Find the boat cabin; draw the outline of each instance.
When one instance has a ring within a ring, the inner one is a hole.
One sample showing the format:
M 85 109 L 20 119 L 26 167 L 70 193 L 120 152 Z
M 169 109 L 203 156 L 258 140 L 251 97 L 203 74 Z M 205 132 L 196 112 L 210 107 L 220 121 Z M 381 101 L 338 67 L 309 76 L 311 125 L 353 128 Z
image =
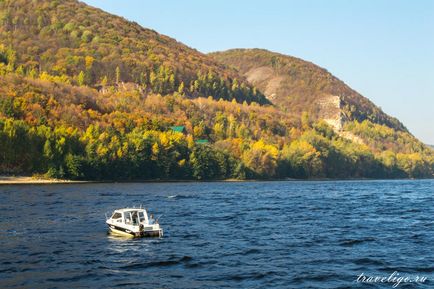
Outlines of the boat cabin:
M 127 208 L 123 209 L 115 210 L 111 218 L 115 224 L 117 223 L 136 226 L 140 224 L 149 224 L 149 221 L 147 213 L 145 209 L 130 208 Z

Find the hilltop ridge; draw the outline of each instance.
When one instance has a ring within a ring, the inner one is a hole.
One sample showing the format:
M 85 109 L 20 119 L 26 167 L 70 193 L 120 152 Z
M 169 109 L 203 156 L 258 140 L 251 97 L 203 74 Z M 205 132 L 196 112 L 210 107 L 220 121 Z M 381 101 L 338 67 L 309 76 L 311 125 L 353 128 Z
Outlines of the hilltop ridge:
M 206 97 L 211 96 L 218 99 L 254 102 L 265 104 L 269 103 L 264 96 L 248 84 L 246 80 L 235 71 L 227 68 L 209 57 L 169 37 L 142 27 L 136 23 L 108 13 L 75 0 L 5 0 L 0 2 L 1 19 L 0 34 L 1 39 L 0 54 L 0 61 L 26 75 L 44 75 L 45 78 L 60 82 L 97 87 L 120 84 L 120 82 L 133 83 L 147 92 L 166 94 L 176 92 L 183 93 L 191 97 Z
M 337 130 L 341 130 L 346 122 L 350 122 L 356 120 L 360 122 L 366 120 L 398 130 L 407 131 L 405 127 L 399 120 L 386 114 L 377 106 L 368 99 L 352 89 L 343 82 L 324 69 L 310 62 L 301 59 L 262 49 L 232 49 L 228 51 L 209 53 L 214 59 L 226 65 L 239 71 L 253 85 L 263 92 L 271 102 L 287 112 L 301 116 L 302 112 L 307 112 L 314 119 L 324 119 Z

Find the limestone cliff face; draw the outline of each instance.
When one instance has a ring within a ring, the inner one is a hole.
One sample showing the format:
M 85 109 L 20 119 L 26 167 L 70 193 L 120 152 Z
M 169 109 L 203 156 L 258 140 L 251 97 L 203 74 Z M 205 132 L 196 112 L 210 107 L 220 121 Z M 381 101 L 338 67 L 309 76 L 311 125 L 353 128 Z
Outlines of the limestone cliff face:
M 342 112 L 342 102 L 340 97 L 335 95 L 329 95 L 331 96 L 326 96 L 318 100 L 319 110 L 319 118 L 323 119 L 331 126 L 337 131 L 341 131 L 343 127 L 344 122 L 348 120 Z
M 319 107 L 319 117 L 329 124 L 339 136 L 360 144 L 363 144 L 364 142 L 361 138 L 348 131 L 344 131 L 344 126 L 345 122 L 349 121 L 348 117 L 343 112 L 344 102 L 342 101 L 340 96 L 334 95 L 329 95 L 331 96 L 326 96 L 320 99 L 318 103 Z
M 283 110 L 296 116 L 300 116 L 303 112 L 307 112 L 312 119 L 324 119 L 339 132 L 346 122 L 356 120 L 360 121 L 368 120 L 374 123 L 385 125 L 394 129 L 402 131 L 407 131 L 403 124 L 395 118 L 388 115 L 368 99 L 364 97 L 352 89 L 343 82 L 324 69 L 312 63 L 296 58 L 260 49 L 236 49 L 223 52 L 210 53 L 214 59 L 237 70 L 246 77 L 249 82 L 256 87 L 275 105 Z

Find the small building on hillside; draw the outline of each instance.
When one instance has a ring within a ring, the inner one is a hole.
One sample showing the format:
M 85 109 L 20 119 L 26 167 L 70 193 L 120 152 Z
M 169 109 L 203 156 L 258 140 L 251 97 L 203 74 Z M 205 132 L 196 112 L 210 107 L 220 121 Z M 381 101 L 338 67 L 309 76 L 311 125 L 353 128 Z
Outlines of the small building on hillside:
M 174 132 L 181 133 L 185 135 L 187 135 L 187 131 L 185 127 L 186 126 L 173 126 L 169 128 Z
M 209 144 L 209 141 L 206 139 L 199 139 L 194 142 L 197 144 Z

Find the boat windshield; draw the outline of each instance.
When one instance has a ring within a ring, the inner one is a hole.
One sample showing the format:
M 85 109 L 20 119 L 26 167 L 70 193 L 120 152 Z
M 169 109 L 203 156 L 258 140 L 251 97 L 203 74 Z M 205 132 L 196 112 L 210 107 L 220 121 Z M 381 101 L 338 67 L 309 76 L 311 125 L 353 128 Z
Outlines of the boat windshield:
M 131 224 L 132 221 L 131 214 L 130 212 L 124 212 L 124 219 L 126 224 Z
M 148 220 L 144 211 L 132 210 L 134 211 L 126 211 L 123 213 L 125 224 L 134 225 L 139 225 L 139 223 L 145 222 Z
M 145 222 L 146 221 L 145 216 L 143 211 L 141 212 L 139 212 L 139 216 L 140 222 Z

